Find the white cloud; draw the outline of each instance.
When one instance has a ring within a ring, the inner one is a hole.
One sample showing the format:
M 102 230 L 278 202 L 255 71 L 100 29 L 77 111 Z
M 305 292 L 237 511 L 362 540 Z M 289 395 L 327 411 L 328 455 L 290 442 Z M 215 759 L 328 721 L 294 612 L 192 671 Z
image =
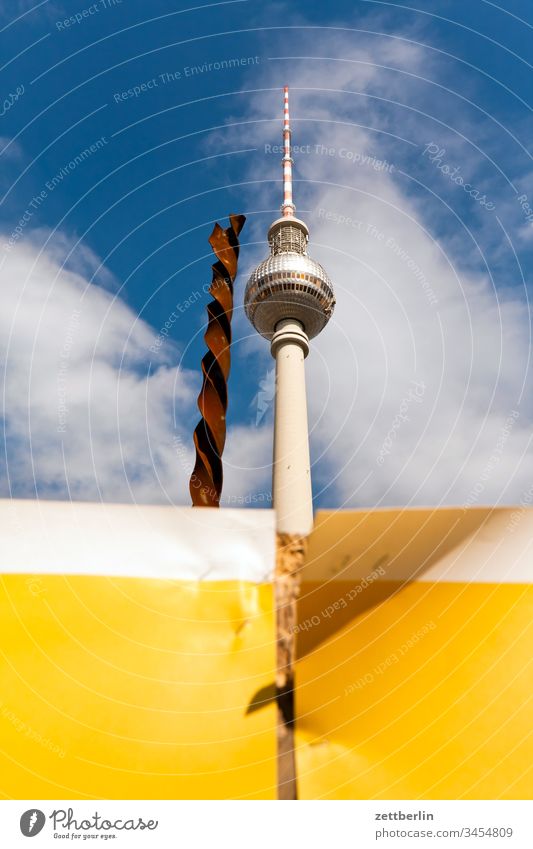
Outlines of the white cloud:
M 88 283 L 82 272 L 99 263 L 87 249 L 82 252 L 78 270 L 69 270 L 61 264 L 61 248 L 68 248 L 68 240 L 63 236 L 40 255 L 34 244 L 21 241 L 4 254 L 0 272 L 4 304 L 0 315 L 1 361 L 5 371 L 4 408 L 7 466 L 3 490 L 20 495 L 96 500 L 143 501 L 187 500 L 186 463 L 177 460 L 173 437 L 182 437 L 186 452 L 191 440 L 180 420 L 177 431 L 173 426 L 173 405 L 190 417 L 194 400 L 190 375 L 148 352 L 155 334 L 122 300 L 99 286 Z
M 18 142 L 14 141 L 11 137 L 0 136 L 0 155 L 9 160 L 15 159 L 15 160 L 22 156 L 22 149 Z

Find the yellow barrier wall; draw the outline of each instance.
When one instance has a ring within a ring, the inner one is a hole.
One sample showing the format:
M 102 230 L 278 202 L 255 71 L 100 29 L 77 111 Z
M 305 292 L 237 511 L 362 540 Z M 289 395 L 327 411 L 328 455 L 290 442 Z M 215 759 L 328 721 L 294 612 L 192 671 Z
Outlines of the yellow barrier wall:
M 272 585 L 242 580 L 189 580 L 116 577 L 92 575 L 4 574 L 0 579 L 0 791 L 4 798 L 57 799 L 107 798 L 143 799 L 276 798 L 276 721 L 273 701 L 256 710 L 249 710 L 257 693 L 273 684 L 275 668 L 275 632 Z M 186 546 L 195 540 L 187 539 L 180 510 L 175 513 L 175 530 L 164 536 L 154 533 L 159 508 L 142 508 L 150 526 L 141 532 L 153 535 L 153 570 L 162 556 L 168 559 L 174 545 L 175 572 L 187 557 Z M 234 564 L 234 572 L 245 572 L 247 552 L 238 518 L 233 549 L 228 529 L 218 538 L 218 560 L 212 563 L 215 576 L 226 546 L 240 553 L 244 562 Z M 256 543 L 270 557 L 273 550 L 273 523 L 269 528 L 257 518 Z M 204 534 L 208 533 L 210 518 L 202 516 Z M 76 517 L 84 527 L 84 510 L 79 507 Z M 138 508 L 131 508 L 133 518 L 139 519 Z M 103 522 L 101 535 L 108 533 Z
M 270 511 L 206 511 L 89 505 L 0 504 L 0 620 L 0 791 L 5 798 L 276 798 L 275 710 L 272 695 L 275 667 L 275 628 L 271 577 L 274 558 L 273 518 Z M 296 684 L 298 789 L 300 798 L 529 798 L 531 785 L 531 558 L 533 510 L 428 510 L 319 513 L 304 571 L 300 601 Z
M 490 510 L 418 510 L 320 513 L 311 543 L 299 604 L 298 661 L 296 673 L 297 757 L 300 798 L 454 799 L 531 798 L 532 740 L 531 664 L 533 591 L 526 579 L 531 572 L 532 511 Z

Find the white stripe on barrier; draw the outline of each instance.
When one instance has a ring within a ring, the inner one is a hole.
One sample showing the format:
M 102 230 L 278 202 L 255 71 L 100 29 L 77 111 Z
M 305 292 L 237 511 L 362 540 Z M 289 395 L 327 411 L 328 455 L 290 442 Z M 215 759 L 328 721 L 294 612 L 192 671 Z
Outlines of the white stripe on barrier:
M 0 573 L 90 574 L 135 577 L 201 580 L 242 580 L 262 582 L 272 579 L 275 558 L 275 526 L 273 510 L 260 509 L 224 509 L 23 500 L 0 500 Z

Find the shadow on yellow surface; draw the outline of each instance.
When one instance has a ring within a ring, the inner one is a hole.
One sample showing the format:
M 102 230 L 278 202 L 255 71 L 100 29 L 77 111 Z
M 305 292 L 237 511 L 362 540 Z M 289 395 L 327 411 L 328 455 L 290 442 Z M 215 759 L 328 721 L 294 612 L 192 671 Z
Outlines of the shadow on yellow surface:
M 338 514 L 321 517 L 304 572 L 299 610 L 298 659 L 296 670 L 296 731 L 299 798 L 457 799 L 530 798 L 531 789 L 531 645 L 533 613 L 533 587 L 528 583 L 504 580 L 525 552 L 516 552 L 516 539 L 507 531 L 510 511 L 479 511 L 450 511 L 420 511 L 373 514 Z

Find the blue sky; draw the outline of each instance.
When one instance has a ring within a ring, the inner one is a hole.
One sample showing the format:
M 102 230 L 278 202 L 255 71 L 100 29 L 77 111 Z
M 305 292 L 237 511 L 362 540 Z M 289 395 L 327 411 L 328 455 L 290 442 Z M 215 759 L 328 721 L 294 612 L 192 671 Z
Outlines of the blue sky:
M 260 3 L 253 0 L 188 6 L 167 2 L 60 2 L 1 3 L 3 120 L 0 222 L 3 249 L 0 274 L 4 299 L 0 349 L 4 374 L 5 469 L 0 470 L 1 496 L 187 503 L 205 318 L 204 284 L 210 280 L 209 230 L 231 212 L 246 213 L 236 303 L 224 504 L 269 506 L 273 368 L 266 343 L 256 337 L 241 312 L 246 273 L 266 254 L 266 230 L 280 208 L 281 165 L 264 147 L 281 142 L 281 86 L 290 84 L 293 140 L 310 151 L 295 155 L 296 204 L 311 229 L 310 253 L 324 264 L 337 290 L 335 318 L 314 345 L 307 366 L 315 502 L 317 506 L 514 503 L 526 500 L 531 473 L 530 291 L 533 238 L 533 170 L 531 164 L 531 8 L 528 2 L 430 2 L 408 7 L 396 2 Z M 153 350 L 158 333 L 176 310 L 168 338 Z M 257 416 L 257 390 L 269 399 L 265 416 Z

